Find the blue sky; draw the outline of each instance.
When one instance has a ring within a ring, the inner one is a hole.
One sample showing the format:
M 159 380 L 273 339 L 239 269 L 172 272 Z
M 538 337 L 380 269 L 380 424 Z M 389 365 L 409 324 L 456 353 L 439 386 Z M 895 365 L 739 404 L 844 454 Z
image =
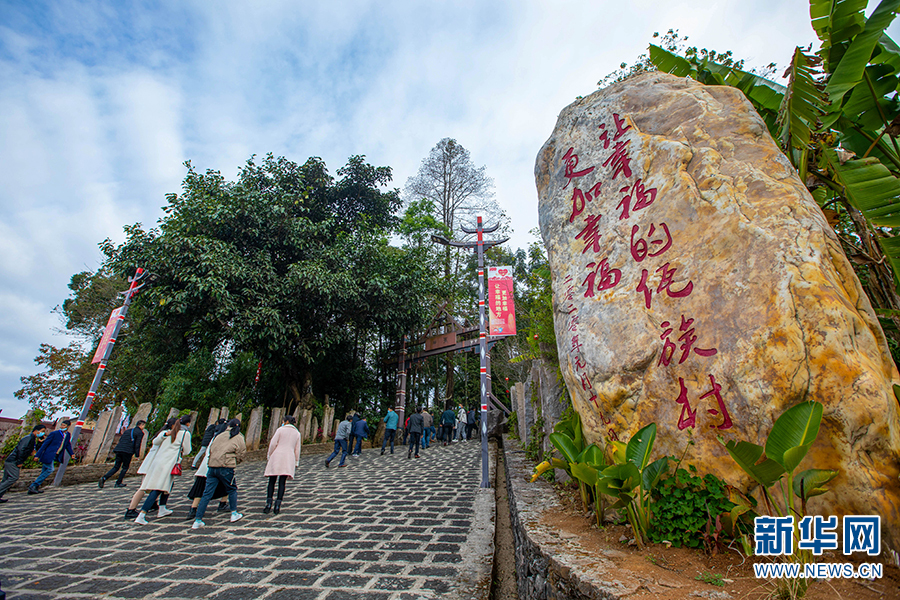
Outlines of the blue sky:
M 252 154 L 274 153 L 299 162 L 320 155 L 333 173 L 353 154 L 364 154 L 372 164 L 394 168 L 394 186 L 402 188 L 434 144 L 444 137 L 456 138 L 495 181 L 497 200 L 512 218 L 512 247 L 527 247 L 538 218 L 533 172 L 535 155 L 552 132 L 558 112 L 578 96 L 594 92 L 597 80 L 645 51 L 653 32 L 676 28 L 698 46 L 732 51 L 751 65 L 786 64 L 794 47 L 815 41 L 805 1 L 591 1 L 545 0 L 422 2 L 339 0 L 328 2 L 267 1 L 165 2 L 0 2 L 0 285 L 0 416 L 19 417 L 28 407 L 12 397 L 21 377 L 35 372 L 33 361 L 40 343 L 67 344 L 52 309 L 66 298 L 71 274 L 99 267 L 98 243 L 108 237 L 121 242 L 123 225 L 139 222 L 152 227 L 160 216 L 165 193 L 178 192 L 188 159 L 200 170 L 218 169 L 229 179 Z

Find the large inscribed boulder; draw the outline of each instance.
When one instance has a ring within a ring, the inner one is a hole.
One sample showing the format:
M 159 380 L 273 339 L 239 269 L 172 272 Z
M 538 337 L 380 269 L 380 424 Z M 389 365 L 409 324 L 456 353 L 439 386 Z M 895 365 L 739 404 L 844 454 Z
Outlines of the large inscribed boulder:
M 716 438 L 764 443 L 776 417 L 800 401 L 816 400 L 826 407 L 820 433 L 802 468 L 840 469 L 840 476 L 829 485 L 832 491 L 809 502 L 811 511 L 826 514 L 880 514 L 886 543 L 900 547 L 900 419 L 892 385 L 900 381 L 877 318 L 830 225 L 741 92 L 729 86 L 707 87 L 693 81 L 655 72 L 628 80 L 582 98 L 563 110 L 552 135 L 538 155 L 535 169 L 541 230 L 552 270 L 554 315 L 562 372 L 590 441 L 602 444 L 606 438 L 628 438 L 646 423 L 657 423 L 656 456 L 681 454 L 691 438 L 696 442 L 686 460 L 733 483 L 750 484 Z

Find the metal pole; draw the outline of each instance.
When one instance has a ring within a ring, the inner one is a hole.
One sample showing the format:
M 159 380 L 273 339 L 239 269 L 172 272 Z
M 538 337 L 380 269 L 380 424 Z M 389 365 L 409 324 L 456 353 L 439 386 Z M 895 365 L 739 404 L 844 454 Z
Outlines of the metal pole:
M 124 303 L 115 322 L 114 328 L 101 360 L 80 414 L 75 426 L 71 441 L 72 448 L 76 445 L 91 406 L 104 374 L 108 360 L 111 355 L 117 337 L 130 305 L 133 295 L 141 287 L 137 284 L 145 275 L 143 268 L 138 268 L 134 277 L 130 280 L 131 284 L 125 295 Z M 52 483 L 52 487 L 59 487 L 70 458 L 67 452 L 63 449 L 63 460 Z
M 403 336 L 398 367 L 398 380 L 395 410 L 399 418 L 398 425 L 402 427 L 405 417 L 406 395 L 406 336 Z
M 479 321 L 480 325 L 479 336 L 480 366 L 481 408 L 482 473 L 481 488 L 490 488 L 488 454 L 487 418 L 488 402 L 487 355 L 485 306 L 484 271 L 484 249 L 482 216 L 477 216 L 477 249 L 479 304 Z

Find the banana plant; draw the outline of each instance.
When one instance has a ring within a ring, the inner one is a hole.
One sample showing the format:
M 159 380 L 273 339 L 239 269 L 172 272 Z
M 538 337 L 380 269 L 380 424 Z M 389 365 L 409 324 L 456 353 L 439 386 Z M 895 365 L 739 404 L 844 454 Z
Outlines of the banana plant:
M 639 430 L 626 444 L 614 442 L 611 446 L 611 456 L 614 463 L 601 471 L 595 488 L 601 493 L 618 499 L 611 507 L 624 509 L 634 532 L 636 541 L 641 548 L 647 539 L 651 515 L 650 505 L 652 492 L 660 480 L 668 471 L 668 456 L 649 462 L 657 431 L 656 424 L 652 423 Z
M 799 403 L 785 411 L 775 422 L 766 440 L 765 447 L 743 441 L 720 441 L 734 461 L 755 481 L 760 484 L 768 512 L 780 516 L 806 514 L 806 502 L 809 498 L 826 492 L 825 484 L 837 476 L 838 471 L 818 469 L 810 469 L 795 475 L 796 470 L 817 437 L 823 413 L 822 403 L 808 401 Z M 774 500 L 768 490 L 778 483 L 785 503 L 782 507 Z M 800 499 L 802 512 L 795 510 L 794 496 Z

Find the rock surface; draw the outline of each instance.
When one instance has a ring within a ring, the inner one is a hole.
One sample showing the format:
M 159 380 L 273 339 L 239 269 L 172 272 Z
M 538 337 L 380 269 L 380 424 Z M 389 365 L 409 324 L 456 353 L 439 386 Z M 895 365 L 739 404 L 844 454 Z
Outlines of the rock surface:
M 681 454 L 691 437 L 696 443 L 686 459 L 705 471 L 745 485 L 749 483 L 715 437 L 764 443 L 775 419 L 786 409 L 806 399 L 822 402 L 825 412 L 819 438 L 800 468 L 840 469 L 831 492 L 810 501 L 810 511 L 825 514 L 881 514 L 885 543 L 900 547 L 900 416 L 891 385 L 900 381 L 877 318 L 826 219 L 739 89 L 707 86 L 656 72 L 617 84 L 579 100 L 562 111 L 553 134 L 538 155 L 535 169 L 541 230 L 553 274 L 555 322 L 562 372 L 590 440 L 602 443 L 607 436 L 625 439 L 652 421 L 659 426 L 655 455 Z

